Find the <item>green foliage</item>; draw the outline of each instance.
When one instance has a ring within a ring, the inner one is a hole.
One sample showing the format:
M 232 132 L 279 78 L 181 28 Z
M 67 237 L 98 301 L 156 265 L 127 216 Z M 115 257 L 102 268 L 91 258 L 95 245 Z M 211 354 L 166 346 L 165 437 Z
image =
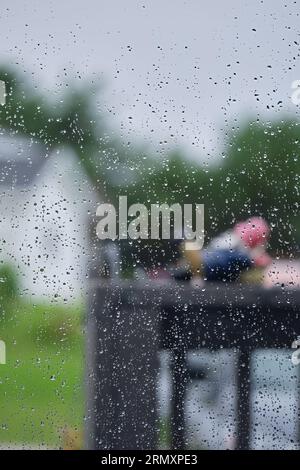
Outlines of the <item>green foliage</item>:
M 15 270 L 11 265 L 7 264 L 2 264 L 4 265 L 0 265 L 0 305 L 2 306 L 8 302 L 13 300 L 17 297 L 18 293 L 18 281 L 17 274 Z
M 300 123 L 292 121 L 281 121 L 265 124 L 249 123 L 233 138 L 231 143 L 228 147 L 226 160 L 216 173 L 214 181 L 215 190 L 215 217 L 218 217 L 220 227 L 225 227 L 230 222 L 254 214 L 263 215 L 272 224 L 272 237 L 271 244 L 274 250 L 278 250 L 278 254 L 291 252 L 295 252 L 300 240 L 299 221 L 300 130 Z
M 31 318 L 30 324 L 28 315 L 26 319 L 27 333 L 31 336 L 33 340 L 40 344 L 63 345 L 69 346 L 72 343 L 78 341 L 82 334 L 82 309 L 75 307 L 74 308 L 56 305 L 46 304 L 37 306 L 30 312 Z
M 1 339 L 6 343 L 6 364 L 1 366 L 0 386 L 1 390 L 0 411 L 1 418 L 0 435 L 0 442 L 13 445 L 17 443 L 49 446 L 56 447 L 62 446 L 61 430 L 67 427 L 74 429 L 82 429 L 84 410 L 84 402 L 82 382 L 84 371 L 84 338 L 81 323 L 83 309 L 79 306 L 67 306 L 56 304 L 41 304 L 33 305 L 19 300 L 7 306 L 7 315 L 0 317 Z

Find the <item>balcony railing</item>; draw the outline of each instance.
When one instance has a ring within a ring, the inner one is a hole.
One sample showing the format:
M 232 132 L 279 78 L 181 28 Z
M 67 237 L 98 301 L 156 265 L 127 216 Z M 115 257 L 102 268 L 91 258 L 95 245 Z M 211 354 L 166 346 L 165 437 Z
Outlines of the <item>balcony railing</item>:
M 88 365 L 87 372 L 86 442 L 87 448 L 102 449 L 155 449 L 158 445 L 157 378 L 159 368 L 158 351 L 167 350 L 171 351 L 172 367 L 171 445 L 173 449 L 185 449 L 189 438 L 186 434 L 185 411 L 186 390 L 190 379 L 186 359 L 187 351 L 203 348 L 213 350 L 234 348 L 239 351 L 236 372 L 237 382 L 236 423 L 237 449 L 246 449 L 250 448 L 251 424 L 251 358 L 253 351 L 268 348 L 283 348 L 292 350 L 292 343 L 300 333 L 300 290 L 275 288 L 267 290 L 255 285 L 250 286 L 236 284 L 226 285 L 213 283 L 197 288 L 185 283 L 136 282 L 127 283 L 91 280 L 87 338 Z

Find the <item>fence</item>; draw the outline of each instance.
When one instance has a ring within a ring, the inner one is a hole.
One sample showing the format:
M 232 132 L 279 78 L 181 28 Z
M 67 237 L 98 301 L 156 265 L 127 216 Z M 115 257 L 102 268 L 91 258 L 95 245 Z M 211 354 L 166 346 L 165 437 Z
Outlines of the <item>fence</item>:
M 251 392 L 251 355 L 254 350 L 266 348 L 289 348 L 300 333 L 299 313 L 300 301 L 300 291 L 277 288 L 266 290 L 257 286 L 208 284 L 203 288 L 197 288 L 185 283 L 162 284 L 158 282 L 146 283 L 136 282 L 132 284 L 106 281 L 92 280 L 91 284 L 87 333 L 87 378 L 86 447 L 93 449 L 156 449 L 158 444 L 158 422 L 156 396 L 158 368 L 158 351 L 162 349 L 170 350 L 172 359 L 172 397 L 171 432 L 173 449 L 184 449 L 187 442 L 185 419 L 185 396 L 189 378 L 186 360 L 187 350 L 205 348 L 211 350 L 234 348 L 240 352 L 236 371 L 237 377 L 236 429 L 238 449 L 249 449 L 251 426 L 250 404 Z

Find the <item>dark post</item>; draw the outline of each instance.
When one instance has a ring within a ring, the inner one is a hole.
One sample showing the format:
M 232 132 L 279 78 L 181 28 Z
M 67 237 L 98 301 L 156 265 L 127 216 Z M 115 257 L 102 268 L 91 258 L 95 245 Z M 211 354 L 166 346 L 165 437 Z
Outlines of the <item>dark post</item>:
M 251 394 L 250 396 L 251 388 L 251 352 L 248 350 L 241 350 L 239 353 L 237 368 L 237 447 L 238 450 L 246 450 L 250 448 L 251 410 Z
M 188 378 L 185 349 L 183 344 L 180 346 L 172 350 L 172 362 L 171 366 L 172 374 L 172 398 L 171 421 L 171 432 L 172 440 L 171 445 L 173 450 L 183 450 L 186 444 L 185 421 L 185 401 L 187 382 Z
M 158 311 L 153 304 L 149 309 L 149 299 L 143 290 L 128 289 L 124 290 L 111 284 L 100 288 L 100 281 L 94 281 L 94 287 L 91 291 L 91 296 L 88 323 L 88 334 L 87 357 L 88 361 L 87 376 L 86 447 L 90 449 L 155 449 L 157 445 L 158 423 L 156 412 L 156 395 L 158 364 L 157 352 L 159 348 L 158 343 Z
M 169 333 L 171 336 L 171 363 L 172 385 L 171 423 L 171 447 L 175 450 L 183 450 L 186 445 L 185 407 L 186 390 L 189 377 L 187 365 L 187 342 L 183 316 L 183 310 L 179 306 L 177 311 L 172 314 L 172 325 Z

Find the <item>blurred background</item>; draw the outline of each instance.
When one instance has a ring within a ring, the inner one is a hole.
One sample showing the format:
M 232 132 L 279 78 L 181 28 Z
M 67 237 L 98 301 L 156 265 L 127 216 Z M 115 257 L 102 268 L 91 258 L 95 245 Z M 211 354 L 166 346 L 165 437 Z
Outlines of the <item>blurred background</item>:
M 89 265 L 98 262 L 98 243 L 95 239 L 95 211 L 100 202 L 116 202 L 119 195 L 127 195 L 129 203 L 205 203 L 205 244 L 238 221 L 253 215 L 265 216 L 272 228 L 268 250 L 274 260 L 266 278 L 271 285 L 299 286 L 299 264 L 300 225 L 299 210 L 300 131 L 298 89 L 295 81 L 300 79 L 299 56 L 299 7 L 296 2 L 217 0 L 209 2 L 171 0 L 135 1 L 125 4 L 121 0 L 48 2 L 10 0 L 0 6 L 0 78 L 6 85 L 6 104 L 0 107 L 0 337 L 6 344 L 7 363 L 0 366 L 0 447 L 81 447 L 84 418 L 84 319 Z M 291 423 L 295 413 L 297 372 L 285 353 L 271 351 L 257 361 L 256 374 L 254 447 L 294 448 L 296 429 Z M 223 353 L 218 357 L 204 352 L 200 358 L 192 359 L 210 370 L 209 378 L 192 388 L 188 399 L 191 446 L 203 448 L 222 448 L 230 445 L 235 418 L 226 398 L 236 393 L 227 381 L 232 369 L 232 357 Z M 121 244 L 122 274 L 131 278 L 140 265 L 156 269 L 174 260 L 169 244 L 143 242 Z M 161 355 L 162 370 L 158 394 L 161 405 L 161 446 L 168 446 L 168 431 L 164 421 L 168 413 L 168 363 L 166 355 Z M 261 409 L 267 410 L 262 421 Z

